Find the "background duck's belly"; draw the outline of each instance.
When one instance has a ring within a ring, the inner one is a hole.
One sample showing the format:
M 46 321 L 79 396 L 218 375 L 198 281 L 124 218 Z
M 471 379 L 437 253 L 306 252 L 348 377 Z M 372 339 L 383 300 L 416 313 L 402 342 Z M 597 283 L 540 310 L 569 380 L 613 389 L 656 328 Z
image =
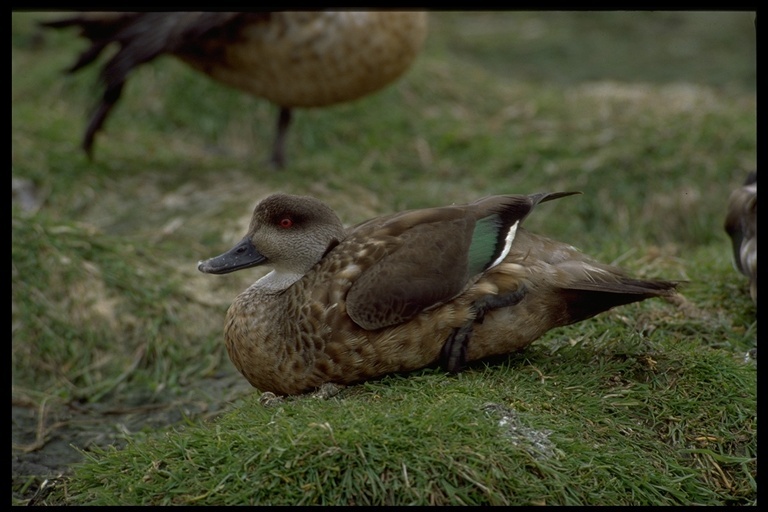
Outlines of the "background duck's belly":
M 218 80 L 236 88 L 264 97 L 279 105 L 289 107 L 316 107 L 355 99 L 382 88 L 402 75 L 412 63 L 422 46 L 426 31 L 426 17 L 425 13 L 367 12 L 289 12 L 273 13 L 268 24 L 243 28 L 243 44 L 237 45 L 207 46 L 205 53 L 219 52 L 222 58 L 212 65 L 210 59 L 196 60 L 194 55 L 179 56 L 194 67 Z

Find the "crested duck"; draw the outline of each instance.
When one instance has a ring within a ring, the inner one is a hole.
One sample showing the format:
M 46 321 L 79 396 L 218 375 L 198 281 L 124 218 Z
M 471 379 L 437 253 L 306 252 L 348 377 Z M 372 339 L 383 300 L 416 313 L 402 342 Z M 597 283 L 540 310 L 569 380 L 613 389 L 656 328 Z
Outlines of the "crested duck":
M 731 192 L 729 199 L 724 227 L 732 242 L 733 262 L 736 269 L 749 278 L 750 295 L 755 304 L 757 303 L 757 262 L 756 219 L 757 197 L 756 171 L 751 171 L 741 186 Z
M 285 138 L 294 108 L 322 107 L 354 100 L 377 91 L 395 81 L 411 66 L 422 47 L 427 31 L 427 13 L 418 11 L 312 12 L 287 11 L 283 12 L 131 12 L 81 13 L 61 19 L 40 23 L 46 28 L 79 27 L 80 35 L 90 40 L 91 44 L 68 71 L 74 72 L 92 63 L 109 44 L 118 43 L 120 48 L 105 64 L 100 74 L 106 90 L 86 129 L 82 145 L 87 154 L 91 157 L 95 137 L 119 98 L 126 80 L 133 69 L 164 54 L 173 55 L 197 70 L 222 83 L 258 97 L 263 97 L 279 107 L 276 136 L 272 145 L 271 163 L 279 169 L 285 162 Z
M 396 372 L 406 372 L 440 363 L 449 371 L 459 371 L 466 362 L 521 350 L 552 328 L 584 320 L 616 306 L 674 294 L 677 282 L 634 279 L 615 267 L 595 261 L 572 246 L 529 232 L 520 225 L 536 205 L 574 192 L 489 196 L 468 204 L 405 211 L 368 220 L 346 229 L 331 208 L 316 198 L 279 193 L 268 196 L 255 207 L 246 236 L 227 252 L 197 264 L 203 273 L 224 274 L 260 265 L 269 265 L 273 269 L 241 293 L 227 310 L 224 341 L 233 364 L 256 389 L 280 395 L 304 394 L 325 384 L 346 385 Z

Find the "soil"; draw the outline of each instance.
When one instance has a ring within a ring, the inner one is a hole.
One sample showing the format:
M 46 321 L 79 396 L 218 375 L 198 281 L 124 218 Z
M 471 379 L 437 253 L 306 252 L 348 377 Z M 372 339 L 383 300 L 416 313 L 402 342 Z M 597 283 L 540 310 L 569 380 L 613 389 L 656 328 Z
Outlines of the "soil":
M 120 402 L 81 403 L 47 402 L 37 404 L 14 395 L 12 402 L 12 473 L 13 505 L 49 505 L 48 495 L 71 470 L 72 465 L 83 460 L 88 450 L 94 447 L 124 446 L 131 434 L 147 429 L 161 429 L 181 424 L 184 419 L 211 419 L 228 409 L 234 401 L 255 391 L 239 374 L 232 372 L 202 381 L 193 389 L 186 390 L 185 396 L 155 398 L 149 404 L 146 397 L 118 397 Z

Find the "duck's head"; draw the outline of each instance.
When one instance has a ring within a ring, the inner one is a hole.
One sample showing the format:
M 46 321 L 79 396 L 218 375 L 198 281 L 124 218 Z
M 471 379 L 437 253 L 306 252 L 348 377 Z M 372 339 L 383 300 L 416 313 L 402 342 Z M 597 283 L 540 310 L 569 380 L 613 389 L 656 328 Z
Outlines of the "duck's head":
M 326 252 L 346 236 L 343 225 L 333 210 L 321 201 L 312 197 L 278 193 L 268 196 L 255 207 L 248 231 L 244 238 L 228 251 L 218 256 L 198 263 L 198 269 L 202 272 L 214 274 L 224 274 L 265 264 L 270 264 L 278 275 L 301 277 L 316 263 L 322 259 Z

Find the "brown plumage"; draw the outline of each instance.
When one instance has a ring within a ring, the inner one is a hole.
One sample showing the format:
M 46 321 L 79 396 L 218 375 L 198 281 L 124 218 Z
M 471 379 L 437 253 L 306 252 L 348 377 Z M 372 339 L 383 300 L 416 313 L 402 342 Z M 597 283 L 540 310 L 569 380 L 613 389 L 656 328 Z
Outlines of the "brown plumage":
M 280 107 L 271 160 L 275 166 L 282 167 L 285 162 L 285 137 L 294 108 L 322 107 L 357 99 L 382 89 L 398 78 L 411 66 L 421 49 L 427 30 L 427 14 L 415 11 L 401 12 L 385 11 L 346 12 L 318 11 L 309 12 L 288 11 L 284 12 L 187 12 L 81 13 L 61 19 L 42 23 L 46 27 L 56 28 L 79 27 L 80 35 L 92 41 L 90 47 L 84 51 L 69 71 L 74 72 L 93 62 L 107 46 L 117 42 L 119 49 L 104 65 L 101 76 L 106 91 L 91 118 L 83 139 L 83 148 L 91 156 L 95 137 L 118 100 L 125 82 L 133 69 L 164 54 L 176 57 L 215 80 L 271 102 Z
M 313 197 L 272 194 L 256 206 L 247 235 L 227 253 L 199 263 L 201 272 L 222 274 L 264 264 L 274 269 L 238 296 L 226 313 L 225 344 L 233 363 L 255 388 L 279 394 L 299 394 L 328 383 L 349 384 L 395 372 L 412 371 L 440 361 L 450 371 L 459 371 L 465 362 L 520 350 L 552 328 L 578 322 L 616 306 L 675 293 L 675 282 L 633 279 L 615 267 L 595 261 L 569 245 L 527 231 L 519 225 L 537 204 L 572 193 L 490 196 L 468 204 L 407 211 L 372 219 L 346 229 L 331 208 Z
M 729 199 L 724 227 L 732 242 L 733 263 L 737 270 L 748 277 L 750 294 L 753 301 L 757 304 L 757 245 L 756 234 L 757 228 L 756 223 L 757 194 L 756 171 L 750 172 L 742 185 L 731 192 Z

